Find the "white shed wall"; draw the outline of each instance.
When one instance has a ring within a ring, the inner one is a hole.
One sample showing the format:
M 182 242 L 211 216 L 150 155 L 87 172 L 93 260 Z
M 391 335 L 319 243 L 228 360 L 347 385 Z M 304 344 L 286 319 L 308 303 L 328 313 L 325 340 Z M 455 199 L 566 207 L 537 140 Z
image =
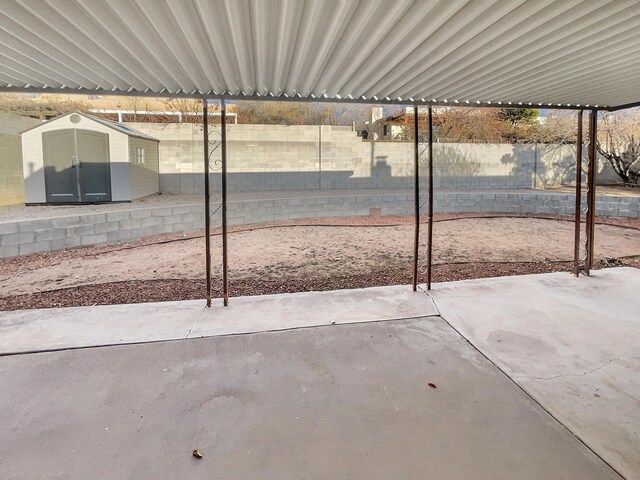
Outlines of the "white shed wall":
M 79 129 L 85 129 L 109 134 L 109 151 L 111 166 L 111 179 L 112 201 L 131 201 L 130 171 L 128 144 L 128 136 L 104 125 L 82 116 L 79 123 L 71 123 L 69 115 L 49 122 L 22 134 L 23 170 L 25 181 L 25 203 L 46 203 L 42 133 L 58 130 L 74 128 Z
M 159 192 L 159 165 L 158 142 L 135 137 L 129 137 L 129 152 L 131 180 L 131 198 L 132 200 L 155 194 Z M 137 147 L 144 147 L 144 164 L 137 163 L 136 154 Z

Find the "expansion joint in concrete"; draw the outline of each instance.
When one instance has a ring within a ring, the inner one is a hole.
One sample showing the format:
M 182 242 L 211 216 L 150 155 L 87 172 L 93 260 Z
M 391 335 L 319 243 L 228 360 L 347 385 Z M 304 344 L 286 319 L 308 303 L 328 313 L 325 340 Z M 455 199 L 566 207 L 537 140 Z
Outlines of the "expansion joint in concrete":
M 563 422 L 539 401 L 525 388 L 517 382 L 515 376 L 512 377 L 469 339 L 460 332 L 452 323 L 447 320 L 444 316 L 440 315 L 444 322 L 452 329 L 467 343 L 508 379 L 514 385 L 524 393 L 529 398 L 568 432 L 572 435 L 588 450 L 616 473 L 622 480 L 627 480 L 614 466 L 595 451 L 586 441 L 573 431 Z M 434 305 L 437 307 L 434 300 Z

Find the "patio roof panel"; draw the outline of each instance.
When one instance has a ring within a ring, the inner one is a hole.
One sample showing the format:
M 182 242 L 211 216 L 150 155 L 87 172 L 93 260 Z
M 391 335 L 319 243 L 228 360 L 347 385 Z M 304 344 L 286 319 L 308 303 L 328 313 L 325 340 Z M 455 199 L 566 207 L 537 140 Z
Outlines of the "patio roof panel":
M 0 91 L 138 94 L 165 96 L 225 96 L 229 98 L 285 98 L 408 103 L 491 103 L 618 106 L 640 100 L 640 64 L 637 60 L 640 4 L 633 0 L 427 0 L 390 2 L 383 0 L 133 0 L 0 0 L 0 38 L 6 47 L 0 56 Z

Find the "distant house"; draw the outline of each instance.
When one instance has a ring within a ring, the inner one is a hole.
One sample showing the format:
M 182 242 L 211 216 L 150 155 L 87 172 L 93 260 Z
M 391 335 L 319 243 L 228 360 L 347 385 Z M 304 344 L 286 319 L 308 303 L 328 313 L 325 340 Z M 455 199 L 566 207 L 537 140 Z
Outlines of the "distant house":
M 368 132 L 375 140 L 384 141 L 404 141 L 411 137 L 410 129 L 412 128 L 414 120 L 413 111 L 413 107 L 406 107 L 405 111 L 396 114 L 374 119 L 372 114 L 372 121 L 368 126 Z M 420 128 L 426 127 L 427 120 L 427 116 L 421 107 L 419 114 L 419 122 Z

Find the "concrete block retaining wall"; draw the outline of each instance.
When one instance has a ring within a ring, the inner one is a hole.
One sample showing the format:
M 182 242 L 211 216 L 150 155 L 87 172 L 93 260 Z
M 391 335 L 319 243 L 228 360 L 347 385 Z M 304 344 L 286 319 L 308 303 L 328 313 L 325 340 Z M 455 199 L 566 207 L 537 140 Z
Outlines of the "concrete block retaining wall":
M 202 204 L 187 205 L 138 208 L 124 208 L 118 211 L 0 223 L 0 258 L 84 246 L 131 241 L 154 235 L 204 230 L 204 208 Z M 229 201 L 228 218 L 230 225 L 259 223 L 268 221 L 336 216 L 369 215 L 372 208 L 379 208 L 382 214 L 395 214 L 408 215 L 413 213 L 413 193 L 357 195 L 353 193 L 317 196 Z M 574 215 L 574 194 L 553 193 L 530 190 L 525 192 L 439 192 L 434 195 L 434 212 L 471 212 Z M 640 197 L 597 196 L 597 215 L 640 218 Z M 211 220 L 214 226 L 220 225 L 219 214 Z
M 339 216 L 348 216 L 369 215 L 372 209 L 380 209 L 382 215 L 410 215 L 414 212 L 413 193 L 401 194 L 355 195 L 290 198 L 262 200 L 247 200 L 229 203 L 228 218 L 231 225 L 255 223 L 277 220 Z M 434 213 L 464 212 L 497 213 L 574 215 L 575 199 L 574 194 L 514 193 L 475 193 L 446 192 L 434 194 Z M 599 197 L 597 201 L 597 215 L 636 218 L 640 215 L 640 197 Z
M 88 214 L 0 223 L 0 258 L 46 251 L 101 244 L 109 244 L 137 240 L 147 236 L 199 230 L 203 228 L 203 206 L 193 205 L 143 208 Z

